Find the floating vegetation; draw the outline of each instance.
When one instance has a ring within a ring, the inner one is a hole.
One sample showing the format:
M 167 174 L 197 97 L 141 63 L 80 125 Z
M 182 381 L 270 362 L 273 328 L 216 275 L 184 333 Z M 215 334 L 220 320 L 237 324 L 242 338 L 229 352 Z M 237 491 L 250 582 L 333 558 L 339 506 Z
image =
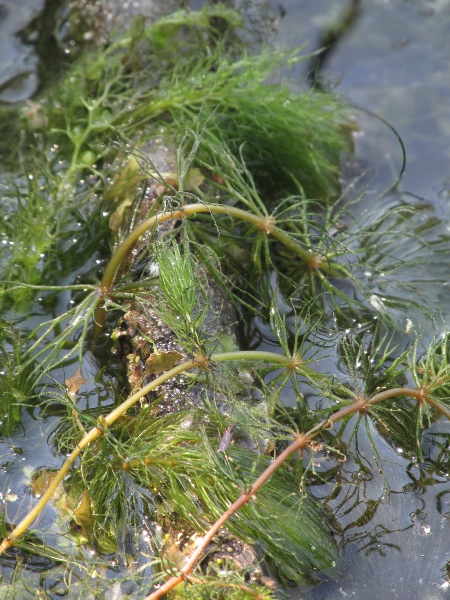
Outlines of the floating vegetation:
M 123 598 L 127 597 L 258 598 L 282 597 L 283 588 L 339 576 L 339 518 L 326 506 L 338 492 L 344 462 L 351 457 L 367 478 L 385 471 L 378 440 L 404 451 L 414 461 L 446 462 L 443 438 L 422 433 L 450 416 L 448 334 L 436 332 L 427 290 L 444 276 L 437 268 L 448 263 L 448 235 L 439 220 L 428 215 L 425 207 L 387 203 L 361 212 L 357 198 L 344 202 L 339 182 L 341 156 L 351 152 L 351 110 L 338 96 L 320 91 L 293 92 L 283 83 L 269 83 L 272 72 L 304 58 L 298 53 L 253 52 L 241 39 L 242 15 L 216 3 L 199 11 L 177 11 L 148 26 L 137 16 L 129 30 L 80 53 L 61 78 L 36 101 L 41 119 L 30 121 L 28 113 L 15 116 L 23 134 L 16 152 L 24 157 L 17 180 L 2 187 L 3 247 L 0 263 L 0 302 L 6 319 L 2 331 L 0 406 L 3 436 L 11 436 L 27 408 L 49 424 L 48 440 L 57 459 L 26 475 L 26 501 L 11 512 L 14 491 L 4 489 L 1 551 L 8 595 L 28 597 L 35 588 L 51 596 Z M 373 497 L 356 523 L 369 523 L 383 501 Z M 364 443 L 373 454 L 373 462 L 359 454 Z M 310 490 L 321 486 L 328 491 L 314 496 Z M 272 349 L 258 347 L 258 334 Z

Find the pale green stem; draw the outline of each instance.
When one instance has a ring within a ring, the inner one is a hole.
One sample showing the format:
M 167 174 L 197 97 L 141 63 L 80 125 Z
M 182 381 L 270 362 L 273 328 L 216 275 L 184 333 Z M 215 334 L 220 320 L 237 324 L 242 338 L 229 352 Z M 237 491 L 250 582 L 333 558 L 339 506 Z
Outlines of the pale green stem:
M 314 253 L 304 249 L 293 239 L 284 232 L 275 226 L 270 217 L 264 217 L 238 208 L 221 205 L 208 205 L 199 203 L 188 205 L 177 210 L 158 214 L 144 221 L 133 230 L 118 247 L 111 258 L 104 272 L 99 288 L 100 296 L 109 296 L 120 266 L 125 257 L 131 250 L 140 237 L 154 226 L 169 220 L 181 219 L 198 213 L 223 214 L 240 219 L 253 225 L 263 231 L 272 235 L 292 251 L 309 266 L 328 269 L 328 264 Z M 94 339 L 97 339 L 103 327 L 105 315 L 101 302 L 95 317 Z
M 264 361 L 279 365 L 283 367 L 288 371 L 297 373 L 306 377 L 306 378 L 315 382 L 320 382 L 332 386 L 342 392 L 349 393 L 347 389 L 343 386 L 338 386 L 329 375 L 320 372 L 304 363 L 300 355 L 288 356 L 271 352 L 257 351 L 241 351 L 239 350 L 234 352 L 220 353 L 212 355 L 210 359 L 212 362 L 237 361 Z
M 449 420 L 450 420 L 450 410 L 444 405 L 435 399 L 431 397 L 426 397 L 425 400 L 428 404 L 434 408 L 443 415 Z
M 121 68 L 113 79 L 108 81 L 102 94 L 89 103 L 81 99 L 87 111 L 87 122 L 86 127 L 83 132 L 74 137 L 73 132 L 69 131 L 64 131 L 74 145 L 73 149 L 71 163 L 64 176 L 60 185 L 60 189 L 68 183 L 75 184 L 76 176 L 80 167 L 79 160 L 80 153 L 85 143 L 93 131 L 105 129 L 105 124 L 95 125 L 93 117 L 96 110 L 104 106 L 112 88 L 121 77 L 123 72 L 123 68 Z
M 326 257 L 311 251 L 306 250 L 294 239 L 278 227 L 273 227 L 267 231 L 271 234 L 287 248 L 297 256 L 308 266 L 317 268 L 325 272 L 328 272 L 328 262 Z
M 209 358 L 213 362 L 244 361 L 264 361 L 282 365 L 288 368 L 292 367 L 295 359 L 291 357 L 271 352 L 259 351 L 242 351 L 238 350 L 233 352 L 227 352 L 214 354 Z
M 179 219 L 200 213 L 223 214 L 243 220 L 252 224 L 256 227 L 271 234 L 289 248 L 307 264 L 313 262 L 316 257 L 314 253 L 303 249 L 290 237 L 270 223 L 270 217 L 263 217 L 238 208 L 219 205 L 208 205 L 199 203 L 188 205 L 176 210 L 156 215 L 143 222 L 133 230 L 116 250 L 106 268 L 100 286 L 101 293 L 109 293 L 114 281 L 117 272 L 123 259 L 132 248 L 139 238 L 156 224 L 162 223 L 168 220 Z
M 163 374 L 131 396 L 124 402 L 105 417 L 99 419 L 99 425 L 87 432 L 67 458 L 60 469 L 51 482 L 48 488 L 36 504 L 0 545 L 0 555 L 4 553 L 29 527 L 55 493 L 57 488 L 81 452 L 85 448 L 93 441 L 102 435 L 105 429 L 110 426 L 142 397 L 150 392 L 169 379 L 184 371 L 201 366 L 195 359 L 186 361 Z
M 239 352 L 231 352 L 214 355 L 208 360 L 201 357 L 188 360 L 167 371 L 133 394 L 106 416 L 98 419 L 99 425 L 90 430 L 80 441 L 77 446 L 66 459 L 63 465 L 53 479 L 47 490 L 31 510 L 0 545 L 0 555 L 8 549 L 29 527 L 55 493 L 57 488 L 81 452 L 85 448 L 93 441 L 103 434 L 104 430 L 109 427 L 141 398 L 173 377 L 188 370 L 205 367 L 211 362 L 221 362 L 239 359 Z M 275 353 L 254 351 L 256 352 L 243 352 L 246 359 L 251 358 L 285 364 L 293 359 Z

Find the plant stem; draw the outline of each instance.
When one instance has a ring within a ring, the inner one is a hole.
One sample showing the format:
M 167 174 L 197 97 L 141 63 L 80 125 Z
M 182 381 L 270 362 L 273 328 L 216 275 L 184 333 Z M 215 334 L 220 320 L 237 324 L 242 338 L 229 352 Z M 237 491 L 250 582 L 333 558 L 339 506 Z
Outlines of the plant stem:
M 87 447 L 90 443 L 102 435 L 106 428 L 110 426 L 122 415 L 142 397 L 172 377 L 180 373 L 201 366 L 194 358 L 174 367 L 154 380 L 137 392 L 131 396 L 124 402 L 105 417 L 99 419 L 99 425 L 87 432 L 67 458 L 58 472 L 52 480 L 48 488 L 36 504 L 8 536 L 2 542 L 0 546 L 0 555 L 4 553 L 29 527 L 55 493 L 57 488 L 83 449 Z
M 152 217 L 144 221 L 133 230 L 116 250 L 106 268 L 99 288 L 105 293 L 111 289 L 117 272 L 123 259 L 141 236 L 155 225 L 169 220 L 180 219 L 199 213 L 222 214 L 237 218 L 252 224 L 258 228 L 266 231 L 275 237 L 290 249 L 306 263 L 312 262 L 316 257 L 315 253 L 304 249 L 288 235 L 269 223 L 267 217 L 258 215 L 238 208 L 221 205 L 203 204 L 198 203 L 187 205 L 177 210 L 163 213 Z
M 161 375 L 133 394 L 106 416 L 99 418 L 99 425 L 87 432 L 67 458 L 58 472 L 53 479 L 49 487 L 36 504 L 0 545 L 0 555 L 4 553 L 29 527 L 55 493 L 57 488 L 83 449 L 104 433 L 105 429 L 109 427 L 141 398 L 173 377 L 181 373 L 192 369 L 206 367 L 209 362 L 221 362 L 233 360 L 239 360 L 241 353 L 247 359 L 251 358 L 283 364 L 293 360 L 288 357 L 273 353 L 256 351 L 239 353 L 240 352 L 219 353 L 208 360 L 202 356 L 188 360 L 174 367 Z
M 329 266 L 327 261 L 313 252 L 305 249 L 291 237 L 276 226 L 270 217 L 262 216 L 234 207 L 218 205 L 196 203 L 185 206 L 177 210 L 165 212 L 154 216 L 144 221 L 133 230 L 118 247 L 109 261 L 99 286 L 101 297 L 108 296 L 111 292 L 119 268 L 125 257 L 131 250 L 140 237 L 154 226 L 169 220 L 182 219 L 198 213 L 223 214 L 240 219 L 253 225 L 267 234 L 271 234 L 303 261 L 307 265 L 328 271 Z M 94 339 L 97 339 L 104 325 L 105 313 L 103 306 L 103 300 L 101 299 L 95 316 Z
M 239 350 L 235 351 L 213 354 L 210 358 L 211 362 L 247 361 L 264 361 L 279 364 L 289 369 L 292 367 L 294 359 L 292 357 L 272 352 L 262 351 L 254 350 L 256 351 L 242 351 Z
M 423 388 L 395 388 L 378 393 L 369 399 L 357 399 L 354 403 L 339 410 L 327 419 L 322 421 L 305 433 L 297 436 L 295 440 L 272 462 L 254 482 L 249 491 L 242 494 L 221 516 L 208 530 L 178 576 L 171 577 L 160 587 L 143 600 L 157 600 L 186 579 L 192 571 L 208 545 L 226 521 L 251 499 L 256 493 L 270 478 L 277 469 L 293 454 L 298 451 L 302 452 L 317 435 L 324 429 L 329 429 L 334 423 L 358 412 L 365 412 L 368 407 L 393 397 L 406 396 L 415 398 L 419 402 L 426 401 L 450 419 L 450 411 L 438 401 L 428 398 Z
M 450 420 L 450 410 L 444 405 L 435 399 L 431 397 L 426 397 L 425 399 L 428 404 L 434 408 L 449 420 Z
M 301 371 L 301 359 L 270 352 L 258 351 L 238 351 L 213 354 L 209 359 L 203 356 L 199 356 L 181 363 L 161 375 L 133 394 L 105 417 L 99 417 L 97 425 L 84 435 L 76 447 L 66 459 L 62 466 L 50 483 L 49 487 L 36 504 L 8 536 L 0 543 L 0 555 L 4 553 L 29 527 L 55 493 L 57 488 L 83 449 L 100 436 L 120 417 L 128 411 L 138 400 L 170 379 L 183 372 L 197 368 L 206 368 L 212 363 L 242 360 L 260 360 L 282 365 L 286 368 Z M 294 453 L 306 449 L 313 438 L 330 425 L 359 411 L 363 413 L 372 405 L 390 398 L 401 396 L 414 397 L 418 402 L 426 401 L 450 420 L 450 410 L 433 398 L 428 398 L 425 388 L 394 388 L 378 393 L 369 399 L 359 398 L 352 404 L 342 408 L 325 420 L 320 422 L 304 434 L 297 435 L 295 440 L 276 458 L 254 482 L 250 490 L 242 494 L 222 515 L 211 527 L 205 535 L 201 543 L 192 555 L 179 575 L 171 578 L 157 590 L 148 596 L 145 600 L 155 600 L 183 581 L 191 572 L 210 541 L 227 520 L 249 501 L 270 478 L 275 471 Z

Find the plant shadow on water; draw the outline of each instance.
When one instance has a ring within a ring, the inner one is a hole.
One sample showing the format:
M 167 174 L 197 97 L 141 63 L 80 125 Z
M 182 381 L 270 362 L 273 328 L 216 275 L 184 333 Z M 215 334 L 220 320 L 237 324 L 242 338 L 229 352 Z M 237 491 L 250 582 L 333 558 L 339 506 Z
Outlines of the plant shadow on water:
M 172 598 L 282 597 L 289 585 L 296 585 L 294 597 L 412 597 L 398 573 L 415 567 L 417 598 L 445 598 L 448 583 L 447 518 L 450 348 L 444 325 L 450 305 L 440 290 L 448 275 L 450 248 L 447 225 L 424 203 L 402 194 L 367 191 L 371 169 L 338 184 L 340 157 L 352 153 L 353 109 L 333 94 L 308 90 L 296 95 L 282 84 L 266 85 L 274 69 L 296 66 L 299 53 L 250 52 L 241 40 L 242 14 L 212 2 L 200 11 L 177 11 L 146 27 L 142 19 L 76 58 L 59 81 L 38 99 L 39 122 L 17 109 L 3 109 L 17 135 L 18 178 L 2 184 L 3 252 L 1 259 L 2 340 L 0 398 L 2 405 L 2 585 L 7 597 L 123 598 L 155 598 L 173 583 Z M 240 351 L 235 324 L 246 321 L 247 337 Z M 219 520 L 231 504 L 237 507 L 226 523 Z M 42 508 L 36 520 L 30 518 L 30 505 Z M 204 551 L 199 569 L 191 557 Z M 215 521 L 220 529 L 206 541 Z M 92 29 L 79 37 L 91 41 Z
M 413 3 L 393 2 L 388 4 L 361 2 L 361 17 L 356 26 L 331 52 L 326 66 L 324 79 L 338 80 L 337 90 L 349 95 L 359 104 L 383 115 L 402 133 L 408 155 L 406 175 L 398 188 L 378 205 L 381 214 L 387 205 L 413 205 L 418 213 L 413 221 L 411 249 L 402 254 L 402 240 L 397 238 L 386 253 L 408 260 L 414 252 L 415 235 L 420 236 L 431 225 L 429 265 L 420 277 L 421 282 L 413 292 L 436 318 L 437 332 L 445 331 L 449 310 L 447 265 L 440 264 L 439 249 L 448 248 L 448 172 L 442 163 L 448 155 L 448 136 L 437 122 L 448 121 L 448 111 L 441 101 L 447 94 L 425 74 L 443 73 L 448 68 L 441 63 L 441 53 L 448 53 L 448 43 L 441 27 L 448 22 L 448 5 Z M 367 598 L 395 597 L 404 598 L 446 598 L 450 596 L 445 566 L 449 556 L 448 535 L 448 516 L 436 506 L 437 488 L 443 495 L 448 490 L 446 461 L 447 447 L 442 441 L 441 470 L 437 478 L 423 476 L 423 487 L 414 492 L 423 502 L 422 519 L 426 513 L 426 537 L 418 525 L 410 500 L 411 488 L 407 486 L 376 512 L 385 515 L 384 528 L 391 529 L 390 520 L 407 516 L 412 527 L 399 534 L 388 534 L 395 546 L 386 552 L 386 557 L 373 553 L 366 557 L 363 542 L 357 544 L 349 537 L 350 547 L 344 550 L 347 560 L 341 579 L 333 583 L 319 586 L 305 595 L 309 598 L 340 598 L 346 595 Z M 371 116 L 364 118 L 365 124 L 355 136 L 355 156 L 349 159 L 349 174 L 362 167 L 368 171 L 362 181 L 367 184 L 369 205 L 380 189 L 387 187 L 398 169 L 389 166 L 400 164 L 400 148 L 395 149 L 389 138 L 390 134 Z M 295 37 L 289 23 L 299 23 L 299 37 L 305 40 L 305 31 L 295 17 L 299 14 L 314 13 L 303 22 L 314 29 L 324 8 L 307 7 L 307 3 L 288 3 L 286 7 L 289 18 L 284 23 L 278 39 Z M 374 286 L 375 303 L 389 295 L 388 289 L 399 284 L 389 280 L 381 264 L 376 275 L 371 267 L 362 264 L 358 275 Z M 420 310 L 405 314 L 399 313 L 399 322 L 414 328 L 421 321 L 420 330 L 424 330 L 423 347 L 433 335 L 433 326 Z M 418 274 L 406 265 L 399 282 L 407 285 Z M 395 478 L 389 478 L 390 484 L 398 491 L 397 479 L 405 480 L 405 471 L 401 469 Z M 400 460 L 389 456 L 390 449 L 381 444 L 379 452 L 389 460 Z M 401 22 L 409 25 L 400 28 L 405 50 L 400 50 L 399 31 L 395 24 Z M 447 424 L 439 422 L 438 430 L 448 432 Z M 381 172 L 374 177 L 369 174 L 378 166 Z M 329 2 L 329 6 L 337 7 L 337 3 Z M 356 206 L 360 222 L 364 222 Z M 294 590 L 292 598 L 300 597 Z M 394 449 L 399 445 L 392 440 Z M 365 529 L 372 528 L 369 521 Z

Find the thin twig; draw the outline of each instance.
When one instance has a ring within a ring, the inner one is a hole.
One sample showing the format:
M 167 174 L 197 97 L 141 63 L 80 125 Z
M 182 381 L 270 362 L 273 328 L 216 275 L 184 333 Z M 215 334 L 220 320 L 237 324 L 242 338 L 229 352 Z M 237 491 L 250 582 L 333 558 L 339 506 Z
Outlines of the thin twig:
M 320 422 L 304 434 L 298 435 L 294 441 L 277 457 L 255 481 L 249 491 L 242 494 L 221 516 L 209 529 L 179 574 L 170 578 L 156 590 L 146 597 L 145 600 L 157 600 L 188 578 L 210 542 L 226 521 L 251 499 L 254 494 L 266 483 L 277 469 L 293 454 L 298 451 L 302 452 L 319 433 L 325 429 L 330 429 L 334 423 L 354 414 L 357 412 L 366 413 L 371 406 L 385 400 L 395 397 L 412 397 L 419 402 L 426 401 L 450 420 L 450 411 L 436 400 L 427 398 L 426 389 L 422 388 L 394 388 L 379 393 L 368 399 L 357 399 L 354 403 L 339 410 L 327 419 Z

